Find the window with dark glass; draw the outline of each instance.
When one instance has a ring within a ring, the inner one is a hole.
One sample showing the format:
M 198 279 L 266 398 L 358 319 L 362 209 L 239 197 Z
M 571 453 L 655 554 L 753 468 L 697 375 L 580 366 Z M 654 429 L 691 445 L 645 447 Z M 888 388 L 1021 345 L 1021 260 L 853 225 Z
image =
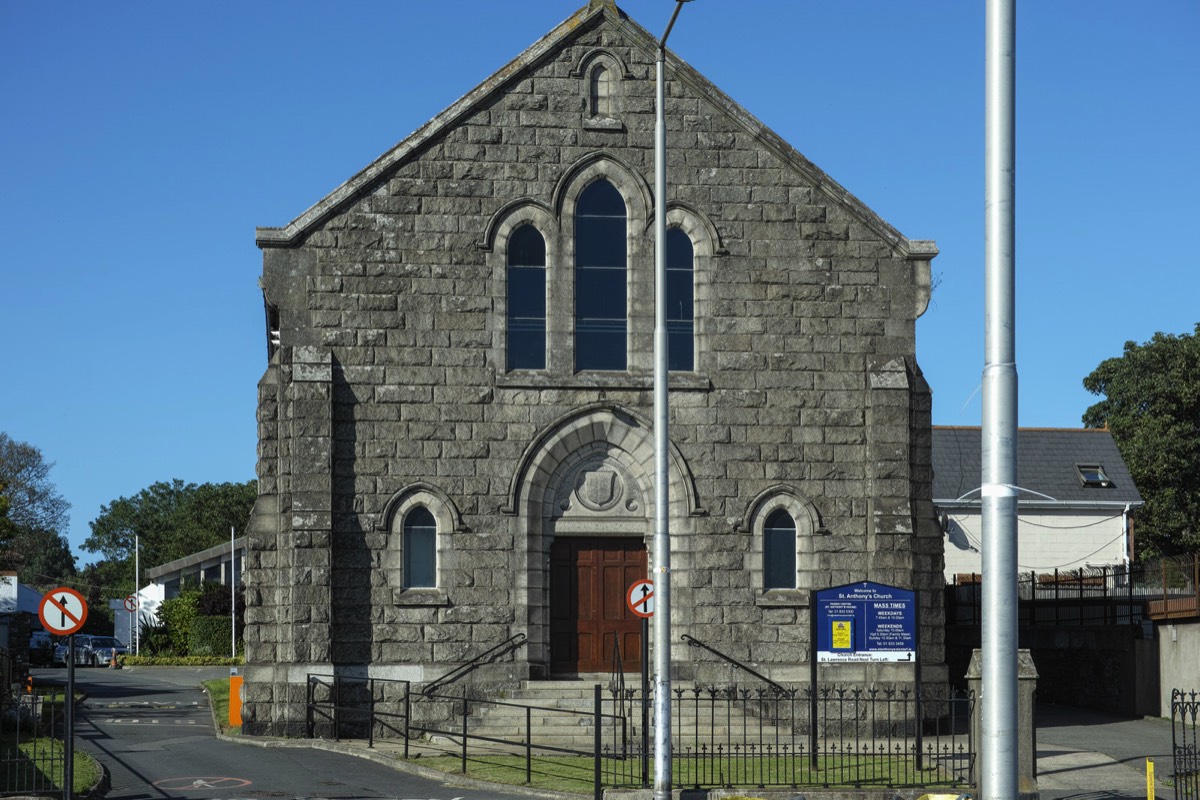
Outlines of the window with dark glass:
M 544 369 L 546 365 L 546 249 L 544 237 L 531 225 L 525 224 L 517 228 L 509 238 L 507 257 L 507 369 Z
M 796 589 L 796 526 L 792 517 L 784 509 L 777 509 L 770 514 L 765 522 L 763 536 L 763 568 L 765 589 Z
M 579 197 L 575 214 L 576 259 L 575 274 L 575 370 L 625 370 L 627 362 L 626 206 L 620 193 L 607 180 L 598 180 L 587 187 Z
M 405 518 L 403 526 L 403 580 L 405 588 L 424 588 L 436 586 L 436 522 L 431 512 L 422 506 L 412 510 Z
M 691 240 L 684 231 L 677 227 L 668 229 L 666 241 L 666 320 L 668 339 L 668 370 L 690 371 L 694 369 L 694 307 L 693 248 Z

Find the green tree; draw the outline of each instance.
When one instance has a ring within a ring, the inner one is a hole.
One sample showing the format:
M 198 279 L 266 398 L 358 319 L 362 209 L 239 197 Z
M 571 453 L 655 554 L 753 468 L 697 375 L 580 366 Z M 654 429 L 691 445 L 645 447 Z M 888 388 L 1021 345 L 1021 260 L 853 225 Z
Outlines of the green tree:
M 20 581 L 36 586 L 59 583 L 76 574 L 75 559 L 63 534 L 69 522 L 67 501 L 60 495 L 48 476 L 53 464 L 46 461 L 39 449 L 27 443 L 16 441 L 0 431 L 0 567 L 18 570 Z
M 1105 398 L 1087 409 L 1082 420 L 1087 427 L 1109 427 L 1146 505 L 1138 511 L 1136 528 L 1139 556 L 1167 555 L 1200 550 L 1200 323 L 1192 334 L 1155 334 L 1148 343 L 1126 342 L 1122 356 L 1105 360 L 1082 382 L 1087 391 Z
M 83 544 L 85 550 L 102 554 L 105 561 L 128 566 L 132 576 L 135 538 L 139 541 L 141 568 L 145 570 L 228 541 L 230 530 L 244 531 L 257 495 L 256 482 L 195 485 L 176 479 L 169 482 L 157 482 L 132 497 L 121 497 L 102 507 L 99 516 L 90 523 L 91 533 Z
M 5 494 L 9 501 L 8 518 L 12 524 L 20 528 L 61 532 L 66 529 L 69 522 L 68 511 L 71 505 L 59 494 L 49 477 L 53 462 L 46 462 L 40 450 L 32 445 L 14 440 L 5 433 L 0 432 L 0 484 L 6 485 Z
M 20 563 L 14 565 L 21 583 L 44 590 L 51 589 L 77 574 L 76 561 L 65 536 L 53 531 L 39 530 L 20 530 L 15 537 L 12 549 L 21 555 Z

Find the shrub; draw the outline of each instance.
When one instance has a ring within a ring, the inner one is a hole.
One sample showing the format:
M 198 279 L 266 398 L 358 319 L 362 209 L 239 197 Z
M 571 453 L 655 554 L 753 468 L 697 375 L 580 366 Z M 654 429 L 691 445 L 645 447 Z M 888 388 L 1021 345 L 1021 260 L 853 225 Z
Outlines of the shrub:
M 218 616 L 197 616 L 192 621 L 190 630 L 188 654 L 194 656 L 208 656 L 225 654 L 229 652 L 230 642 L 230 618 Z

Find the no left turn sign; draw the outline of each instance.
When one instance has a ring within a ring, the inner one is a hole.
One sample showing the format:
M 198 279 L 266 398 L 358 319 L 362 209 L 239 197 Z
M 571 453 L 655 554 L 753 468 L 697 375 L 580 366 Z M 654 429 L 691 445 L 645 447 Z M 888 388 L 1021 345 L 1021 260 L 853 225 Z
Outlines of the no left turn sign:
M 39 605 L 39 618 L 47 631 L 55 635 L 68 635 L 77 632 L 83 625 L 87 617 L 87 605 L 83 596 L 76 590 L 66 587 L 60 587 L 44 595 Z

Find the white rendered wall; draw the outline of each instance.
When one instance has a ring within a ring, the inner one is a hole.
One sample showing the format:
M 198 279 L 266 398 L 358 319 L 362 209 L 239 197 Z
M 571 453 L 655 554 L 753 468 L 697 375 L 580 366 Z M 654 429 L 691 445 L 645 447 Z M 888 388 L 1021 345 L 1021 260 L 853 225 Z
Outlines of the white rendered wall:
M 1116 510 L 1050 511 L 1040 509 L 1035 511 L 1020 510 L 1018 518 L 1018 565 L 1021 572 L 1048 572 L 1078 569 L 1082 567 L 1124 564 L 1125 550 L 1122 511 Z M 981 517 L 977 508 L 948 513 L 945 517 L 945 575 L 947 582 L 952 582 L 956 574 L 981 572 Z

